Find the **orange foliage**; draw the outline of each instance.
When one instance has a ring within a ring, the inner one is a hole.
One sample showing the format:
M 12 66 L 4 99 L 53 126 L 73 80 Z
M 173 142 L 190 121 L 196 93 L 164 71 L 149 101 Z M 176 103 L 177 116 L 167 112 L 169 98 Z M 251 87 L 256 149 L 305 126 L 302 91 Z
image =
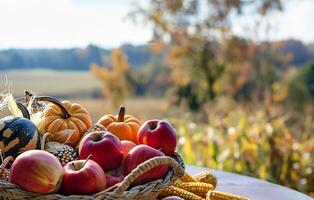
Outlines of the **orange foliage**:
M 111 55 L 112 69 L 102 67 L 96 64 L 92 64 L 90 68 L 90 71 L 94 74 L 103 82 L 103 95 L 111 98 L 114 105 L 118 105 L 125 97 L 130 91 L 130 87 L 127 82 L 126 77 L 126 72 L 127 72 L 129 68 L 128 64 L 127 57 L 123 52 L 122 49 L 114 49 Z

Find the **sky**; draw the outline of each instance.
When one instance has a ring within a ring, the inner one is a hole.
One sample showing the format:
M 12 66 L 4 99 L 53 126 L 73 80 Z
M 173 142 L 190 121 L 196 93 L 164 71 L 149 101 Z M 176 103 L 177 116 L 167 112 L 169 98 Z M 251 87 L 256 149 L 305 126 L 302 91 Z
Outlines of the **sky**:
M 112 1 L 104 0 L 0 0 L 0 48 L 56 48 L 83 47 L 92 44 L 98 45 L 106 48 L 117 47 L 124 43 L 141 44 L 147 43 L 151 38 L 152 32 L 149 26 L 141 24 L 135 24 L 130 20 L 126 20 L 125 17 L 131 8 L 132 0 L 116 0 Z M 271 33 L 265 34 L 259 34 L 259 39 L 277 40 L 291 38 L 302 40 L 307 43 L 314 42 L 314 0 L 295 0 L 289 2 L 286 6 L 285 12 L 281 14 L 274 14 L 268 19 L 275 27 Z M 233 28 L 235 33 L 242 35 L 246 35 L 252 22 L 244 17 L 239 19 Z M 141 0 L 141 2 L 146 2 L 149 0 Z

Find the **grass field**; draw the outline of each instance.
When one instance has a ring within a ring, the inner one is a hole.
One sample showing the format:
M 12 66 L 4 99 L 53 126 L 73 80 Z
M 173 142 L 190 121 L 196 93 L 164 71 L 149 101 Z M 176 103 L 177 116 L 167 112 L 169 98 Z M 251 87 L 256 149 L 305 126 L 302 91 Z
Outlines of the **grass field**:
M 90 96 L 97 91 L 101 90 L 101 84 L 94 75 L 88 72 L 61 71 L 35 70 L 25 70 L 21 71 L 2 71 L 1 73 L 0 80 L 1 90 L 8 89 L 16 96 L 22 96 L 24 90 L 30 90 L 36 93 L 44 95 L 53 95 L 69 97 L 80 96 L 78 97 L 83 98 L 86 96 Z
M 131 98 L 126 100 L 123 104 L 127 109 L 127 115 L 128 113 L 140 118 L 142 122 L 143 121 L 153 118 L 165 118 L 169 117 L 168 112 L 167 114 L 168 106 L 167 101 L 162 99 L 144 98 Z M 109 101 L 105 99 L 73 99 L 73 101 L 77 102 L 84 106 L 88 109 L 92 116 L 94 121 L 100 118 L 104 114 L 112 113 L 113 114 L 117 114 L 118 108 L 113 107 Z
M 16 98 L 23 96 L 23 90 L 29 90 L 40 95 L 49 95 L 57 97 L 63 100 L 68 100 L 82 104 L 91 114 L 94 120 L 96 120 L 104 114 L 112 113 L 116 113 L 118 108 L 113 107 L 108 99 L 99 97 L 101 93 L 101 82 L 92 74 L 88 72 L 60 71 L 62 72 L 41 70 L 34 70 L 30 71 L 7 71 L 1 72 L 0 81 L 0 91 L 8 90 L 13 93 Z M 127 99 L 123 104 L 127 107 L 127 112 L 132 114 L 144 120 L 154 117 L 155 118 L 162 118 L 167 117 L 168 104 L 166 100 L 159 98 L 160 99 L 152 98 L 139 98 L 136 97 Z

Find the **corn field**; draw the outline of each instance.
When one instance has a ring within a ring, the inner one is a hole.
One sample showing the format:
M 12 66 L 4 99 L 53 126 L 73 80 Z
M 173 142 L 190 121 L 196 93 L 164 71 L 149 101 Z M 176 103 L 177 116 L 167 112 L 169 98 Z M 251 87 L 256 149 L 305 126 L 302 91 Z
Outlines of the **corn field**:
M 253 109 L 246 109 L 241 106 L 234 106 L 229 113 L 228 109 L 233 106 L 231 104 L 222 110 L 216 109 L 211 110 L 208 119 L 208 123 L 194 123 L 191 114 L 179 119 L 172 118 L 171 121 L 175 126 L 180 136 L 179 141 L 179 150 L 187 164 L 190 164 L 243 174 L 255 177 L 286 186 L 303 192 L 314 197 L 314 167 L 313 158 L 314 153 L 313 120 L 311 114 L 305 114 L 304 119 L 299 121 L 299 126 L 295 127 L 293 120 L 286 116 L 281 116 L 269 117 L 269 113 L 260 108 Z

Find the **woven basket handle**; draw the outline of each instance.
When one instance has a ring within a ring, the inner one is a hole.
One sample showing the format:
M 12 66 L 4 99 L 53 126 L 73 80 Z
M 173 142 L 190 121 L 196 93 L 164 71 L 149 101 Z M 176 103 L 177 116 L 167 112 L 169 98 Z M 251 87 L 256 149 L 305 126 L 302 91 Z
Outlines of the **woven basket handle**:
M 177 161 L 170 157 L 164 156 L 160 156 L 162 157 L 155 157 L 148 160 L 137 166 L 130 174 L 125 177 L 122 183 L 118 185 L 116 189 L 112 192 L 117 193 L 121 193 L 127 190 L 132 182 L 134 182 L 137 178 L 155 167 L 163 165 L 167 165 L 171 167 L 174 171 L 174 172 L 177 176 L 181 176 L 184 174 L 184 170 Z

